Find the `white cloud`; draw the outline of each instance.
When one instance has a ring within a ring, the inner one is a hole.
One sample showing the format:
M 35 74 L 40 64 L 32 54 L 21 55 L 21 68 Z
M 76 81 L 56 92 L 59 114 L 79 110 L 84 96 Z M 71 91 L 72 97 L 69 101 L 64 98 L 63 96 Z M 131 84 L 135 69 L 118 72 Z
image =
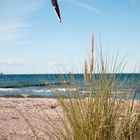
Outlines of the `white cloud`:
M 50 64 L 48 65 L 59 66 L 66 66 L 64 62 L 52 61 L 48 63 Z
M 3 21 L 5 20 L 1 21 L 0 22 L 0 47 L 2 48 L 9 47 L 13 43 L 21 39 L 24 35 L 24 31 L 21 30 L 25 28 L 28 26 L 26 23 L 16 20 L 18 21 L 7 20 Z
M 30 27 L 31 26 L 28 20 L 30 16 L 40 8 L 45 1 L 46 4 L 47 0 L 0 0 L 0 51 L 0 72 L 9 73 L 26 73 L 31 72 L 31 67 L 32 66 L 18 63 L 16 63 L 15 59 L 12 58 L 12 56 L 9 56 L 9 53 L 13 46 L 17 45 L 19 46 L 24 44 L 29 45 L 33 42 L 32 41 L 25 38 L 27 34 L 26 29 Z
M 38 10 L 45 0 L 37 1 L 39 0 L 1 0 L 0 9 L 3 12 L 0 15 L 0 17 L 19 19 L 21 18 L 22 19 L 33 12 L 37 10 Z
M 63 0 L 63 2 L 66 1 L 72 3 L 77 6 L 89 11 L 100 16 L 108 18 L 112 18 L 110 16 L 106 15 L 100 10 L 86 3 L 84 3 L 79 0 Z
M 14 73 L 15 70 L 17 72 L 22 70 L 23 68 L 24 67 L 20 64 L 7 62 L 2 62 L 4 63 L 0 63 L 0 73 Z
M 0 63 L 0 73 L 9 74 L 23 74 L 34 73 L 36 74 L 41 73 L 45 73 L 45 71 L 43 71 L 42 67 L 28 63 L 24 63 L 20 64 L 22 63 L 10 62 L 11 61 L 7 62 Z
M 21 41 L 23 37 L 24 37 L 26 33 L 24 29 L 25 29 L 31 25 L 27 22 L 27 17 L 28 17 L 34 12 L 39 9 L 42 4 L 43 4 L 44 0 L 40 1 L 36 0 L 1 0 L 0 3 L 0 48 L 8 48 L 14 44 Z M 28 42 L 27 40 L 26 42 Z

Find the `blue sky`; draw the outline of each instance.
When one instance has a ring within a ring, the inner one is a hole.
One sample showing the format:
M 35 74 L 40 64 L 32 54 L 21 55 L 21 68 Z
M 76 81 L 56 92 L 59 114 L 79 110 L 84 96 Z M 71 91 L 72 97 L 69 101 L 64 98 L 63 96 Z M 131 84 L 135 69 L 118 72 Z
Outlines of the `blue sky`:
M 62 22 L 61 24 L 58 22 L 50 3 L 50 0 L 0 0 L 0 72 L 7 73 L 53 73 L 62 72 L 66 73 L 71 71 L 72 72 L 82 72 L 85 58 L 88 56 L 88 52 L 91 46 L 91 34 L 94 33 L 95 37 L 95 54 L 100 42 L 102 43 L 102 48 L 106 51 L 113 55 L 118 51 L 120 52 L 120 58 L 128 52 L 127 58 L 128 62 L 124 72 L 131 72 L 136 64 L 139 68 L 140 56 L 140 7 L 140 0 L 58 0 L 61 11 L 62 18 Z

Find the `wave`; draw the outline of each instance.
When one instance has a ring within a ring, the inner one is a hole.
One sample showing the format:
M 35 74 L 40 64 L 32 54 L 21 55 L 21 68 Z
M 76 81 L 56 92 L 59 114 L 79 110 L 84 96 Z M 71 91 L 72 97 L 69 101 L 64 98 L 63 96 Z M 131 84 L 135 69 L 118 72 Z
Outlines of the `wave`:
M 9 91 L 14 90 L 12 91 L 16 90 L 15 91 L 20 89 L 8 88 L 0 88 L 0 92 L 3 91 Z
M 54 98 L 56 97 L 56 94 L 54 93 L 58 93 L 60 96 L 64 96 L 68 95 L 66 93 L 74 91 L 76 91 L 76 88 L 54 88 L 50 89 L 47 87 L 39 87 L 41 86 L 37 87 L 38 86 L 34 87 L 30 87 L 14 88 L 0 88 L 0 97 L 14 97 L 21 98 L 25 97 L 27 98 L 36 97 L 40 98 L 38 97 Z
M 86 90 L 74 88 L 75 87 L 69 88 L 52 88 L 36 86 L 37 87 L 31 87 L 15 88 L 0 88 L 0 97 L 4 97 L 9 98 L 7 97 L 22 98 L 52 98 L 61 97 L 59 96 L 67 98 L 71 93 L 71 97 L 76 97 L 77 95 L 75 94 L 80 93 L 80 97 L 87 97 L 89 96 L 89 92 Z M 115 91 L 112 91 L 112 95 L 119 96 L 117 97 L 122 97 L 121 95 L 126 95 L 126 94 L 124 94 L 124 92 L 120 90 L 117 95 Z M 136 98 L 139 99 L 140 99 L 140 92 L 136 94 Z M 130 92 L 127 92 L 127 95 L 132 95 L 131 94 L 132 92 L 128 91 Z M 96 96 L 96 94 L 93 95 Z

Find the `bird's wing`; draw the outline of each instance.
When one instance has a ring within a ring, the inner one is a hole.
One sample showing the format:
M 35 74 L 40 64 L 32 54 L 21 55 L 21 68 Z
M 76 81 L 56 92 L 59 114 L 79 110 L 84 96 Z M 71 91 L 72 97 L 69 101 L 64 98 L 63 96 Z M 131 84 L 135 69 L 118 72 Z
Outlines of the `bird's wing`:
M 52 5 L 56 15 L 59 21 L 60 22 L 61 22 L 61 18 L 58 2 L 57 4 L 57 0 L 51 0 Z

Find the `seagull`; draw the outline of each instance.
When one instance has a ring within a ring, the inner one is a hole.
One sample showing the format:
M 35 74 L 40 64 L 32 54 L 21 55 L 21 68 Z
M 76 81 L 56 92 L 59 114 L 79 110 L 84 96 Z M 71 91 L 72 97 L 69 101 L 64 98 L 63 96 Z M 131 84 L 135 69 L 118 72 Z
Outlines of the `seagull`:
M 51 3 L 53 7 L 55 13 L 60 23 L 61 23 L 61 18 L 58 2 L 57 4 L 57 0 L 51 0 Z

